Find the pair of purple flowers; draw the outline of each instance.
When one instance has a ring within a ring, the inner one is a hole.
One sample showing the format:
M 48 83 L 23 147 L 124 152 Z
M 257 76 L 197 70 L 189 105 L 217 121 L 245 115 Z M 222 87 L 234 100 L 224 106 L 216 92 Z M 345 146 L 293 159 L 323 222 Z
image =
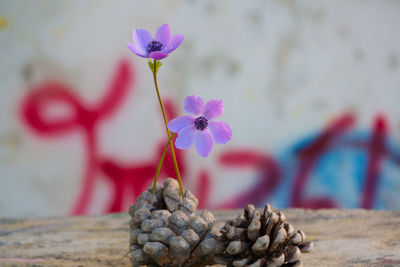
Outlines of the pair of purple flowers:
M 232 139 L 232 131 L 228 124 L 224 122 L 213 120 L 223 114 L 224 107 L 221 100 L 211 100 L 204 104 L 203 98 L 193 95 L 185 98 L 184 103 L 184 110 L 192 115 L 181 116 L 170 121 L 167 126 L 170 131 L 178 134 L 178 138 L 176 139 L 175 146 L 180 149 L 189 149 L 194 143 L 198 154 L 204 157 L 208 156 L 213 146 L 213 142 L 219 144 L 223 144 Z M 129 42 L 128 48 L 137 55 L 146 58 L 151 58 L 155 61 L 165 58 L 181 44 L 184 38 L 183 35 L 177 34 L 171 37 L 169 25 L 165 23 L 157 29 L 154 39 L 148 30 L 139 29 L 133 30 L 133 40 L 135 44 Z

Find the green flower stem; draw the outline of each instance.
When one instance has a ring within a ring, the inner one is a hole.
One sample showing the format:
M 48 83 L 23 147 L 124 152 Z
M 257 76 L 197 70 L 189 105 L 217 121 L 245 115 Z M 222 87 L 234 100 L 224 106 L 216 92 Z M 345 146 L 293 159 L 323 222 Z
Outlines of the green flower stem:
M 167 126 L 168 123 L 165 111 L 159 91 L 157 80 L 157 76 L 158 68 L 160 65 L 155 59 L 153 62 L 153 70 L 152 68 L 154 82 L 157 95 L 163 115 L 164 120 L 167 133 L 169 141 L 167 145 L 168 147 L 169 145 L 171 153 L 173 160 L 174 168 L 176 173 L 179 186 L 182 197 L 184 197 L 184 193 L 182 185 L 181 179 L 177 162 L 174 149 L 173 146 L 170 141 L 171 137 L 171 134 Z
M 158 178 L 161 168 L 163 164 L 164 159 L 168 148 L 171 144 L 171 141 L 173 137 L 174 137 L 176 133 L 173 133 L 170 137 L 164 149 L 158 166 L 155 177 L 153 187 L 153 194 L 155 194 L 156 186 Z

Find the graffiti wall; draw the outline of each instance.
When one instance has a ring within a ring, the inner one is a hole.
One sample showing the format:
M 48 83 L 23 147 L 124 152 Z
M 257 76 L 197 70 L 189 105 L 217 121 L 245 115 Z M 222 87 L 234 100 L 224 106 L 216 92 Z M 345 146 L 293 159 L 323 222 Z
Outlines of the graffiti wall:
M 184 186 L 196 194 L 200 201 L 200 208 L 240 208 L 250 202 L 262 207 L 266 201 L 278 207 L 400 209 L 400 29 L 400 5 L 397 1 L 367 2 L 359 0 L 311 3 L 300 1 L 201 1 L 182 1 L 48 1 L 26 2 L 4 1 L 0 2 L 0 76 L 2 81 L 0 88 L 0 216 L 90 214 L 126 211 L 139 193 L 150 185 L 154 177 L 160 157 L 167 141 L 150 71 L 145 60 L 130 53 L 126 46 L 131 40 L 132 28 L 145 28 L 153 31 L 164 22 L 170 23 L 173 33 L 185 34 L 183 45 L 164 61 L 158 77 L 169 120 L 183 113 L 183 99 L 190 94 L 197 94 L 207 100 L 214 98 L 223 99 L 225 104 L 223 120 L 229 123 L 233 131 L 232 141 L 223 146 L 216 146 L 207 158 L 200 158 L 193 149 L 176 151 Z M 174 177 L 175 173 L 171 158 L 168 152 L 159 178 Z

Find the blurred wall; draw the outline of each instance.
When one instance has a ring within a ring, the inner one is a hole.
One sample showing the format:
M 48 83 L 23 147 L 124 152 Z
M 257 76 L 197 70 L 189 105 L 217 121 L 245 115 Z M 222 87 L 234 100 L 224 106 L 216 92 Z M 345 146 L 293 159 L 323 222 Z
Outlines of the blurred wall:
M 130 53 L 126 47 L 133 28 L 143 28 L 154 32 L 162 23 L 170 23 L 172 33 L 185 34 L 184 43 L 164 61 L 159 73 L 160 91 L 166 102 L 170 118 L 183 114 L 183 98 L 191 93 L 208 100 L 214 98 L 223 99 L 226 109 L 221 119 L 229 123 L 233 130 L 233 140 L 225 145 L 216 145 L 207 159 L 200 158 L 193 149 L 178 152 L 185 187 L 200 197 L 200 208 L 240 208 L 250 201 L 261 207 L 267 201 L 279 207 L 293 206 L 315 208 L 322 207 L 400 209 L 400 5 L 398 1 L 204 1 L 23 1 L 1 0 L 0 8 L 0 216 L 81 214 L 125 211 L 139 193 L 151 183 L 162 150 L 166 142 L 162 119 L 153 86 L 152 77 L 145 60 Z M 175 175 L 168 155 L 161 177 Z

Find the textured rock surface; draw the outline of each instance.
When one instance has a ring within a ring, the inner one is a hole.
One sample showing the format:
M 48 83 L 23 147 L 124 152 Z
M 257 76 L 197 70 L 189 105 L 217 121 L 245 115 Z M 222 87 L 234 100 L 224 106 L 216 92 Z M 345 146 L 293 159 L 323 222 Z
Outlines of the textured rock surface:
M 127 235 L 129 226 L 127 222 L 129 215 L 125 213 L 111 215 L 99 216 L 65 217 L 49 218 L 0 218 L 0 266 L 33 266 L 4 260 L 6 258 L 29 259 L 37 259 L 36 266 L 130 266 L 129 256 L 123 257 L 128 251 L 127 244 Z M 283 211 L 290 222 L 298 229 L 304 230 L 308 236 L 314 238 L 314 253 L 304 254 L 302 258 L 303 266 L 400 266 L 400 213 L 387 211 L 345 210 L 319 210 L 315 211 L 298 209 L 287 209 Z M 217 220 L 216 228 L 221 228 L 226 220 L 234 220 L 243 210 L 234 211 L 212 211 Z

